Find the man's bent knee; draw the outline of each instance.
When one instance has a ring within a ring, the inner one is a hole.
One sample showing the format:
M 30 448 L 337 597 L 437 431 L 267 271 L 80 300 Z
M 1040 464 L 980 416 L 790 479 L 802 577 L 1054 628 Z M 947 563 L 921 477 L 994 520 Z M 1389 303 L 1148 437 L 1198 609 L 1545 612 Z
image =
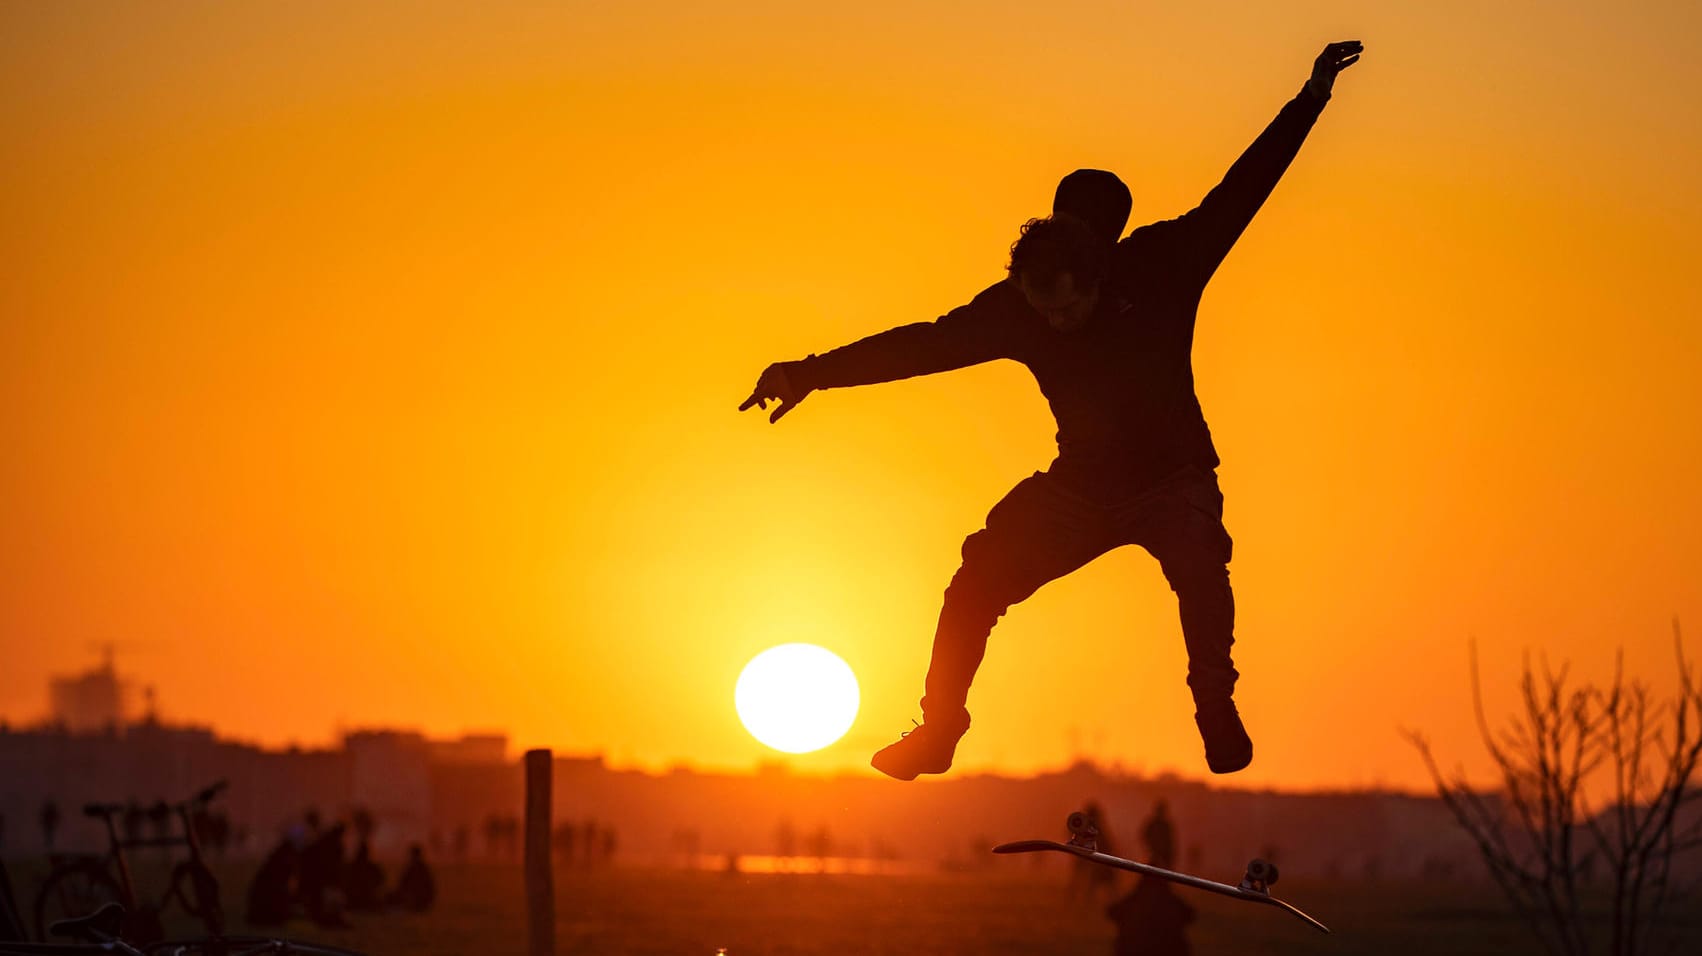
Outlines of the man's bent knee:
M 946 590 L 941 615 L 941 631 L 986 635 L 1013 602 L 997 595 L 987 583 L 969 578 L 960 571 Z
M 1171 590 L 1179 594 L 1200 593 L 1207 594 L 1227 589 L 1229 585 L 1229 573 L 1226 563 L 1211 561 L 1178 561 L 1163 564 L 1162 569 Z

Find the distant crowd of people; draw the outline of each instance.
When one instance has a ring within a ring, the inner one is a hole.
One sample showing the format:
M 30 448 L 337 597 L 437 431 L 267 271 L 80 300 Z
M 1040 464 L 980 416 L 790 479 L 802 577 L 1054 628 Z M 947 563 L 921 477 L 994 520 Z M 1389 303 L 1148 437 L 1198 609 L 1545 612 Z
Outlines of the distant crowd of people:
M 583 821 L 564 821 L 556 824 L 551 833 L 551 852 L 558 863 L 571 866 L 596 866 L 613 861 L 618 845 L 618 837 L 614 828 L 601 825 L 595 820 L 588 819 Z M 488 857 L 499 859 L 520 859 L 523 851 L 522 833 L 523 821 L 518 815 L 493 813 L 485 818 L 482 830 Z M 468 836 L 464 826 L 455 832 L 453 846 L 457 859 L 466 859 Z
M 410 845 L 408 858 L 394 884 L 388 885 L 383 867 L 373 859 L 370 842 L 376 823 L 368 812 L 356 811 L 349 823 L 338 821 L 324 827 L 317 812 L 309 810 L 300 823 L 290 825 L 257 870 L 247 895 L 247 922 L 256 926 L 275 926 L 299 915 L 327 928 L 347 927 L 349 912 L 376 912 L 388 909 L 422 912 L 432 907 L 436 897 L 436 883 L 419 844 Z M 352 857 L 347 854 L 346 841 L 352 828 L 356 844 Z
M 552 834 L 552 850 L 557 861 L 565 865 L 592 866 L 606 865 L 613 861 L 618 845 L 617 832 L 611 827 L 600 826 L 595 820 L 586 820 L 580 823 L 563 822 L 556 825 Z

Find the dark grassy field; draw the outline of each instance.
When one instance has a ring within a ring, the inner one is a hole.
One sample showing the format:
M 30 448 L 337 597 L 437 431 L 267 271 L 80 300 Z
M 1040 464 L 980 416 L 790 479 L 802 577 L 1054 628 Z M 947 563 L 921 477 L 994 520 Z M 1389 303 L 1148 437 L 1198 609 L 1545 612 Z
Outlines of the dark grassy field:
M 744 874 L 638 869 L 557 872 L 558 953 L 694 954 L 832 956 L 867 953 L 1109 954 L 1114 931 L 1103 904 L 1069 899 L 1065 872 L 996 867 L 984 872 L 902 876 Z M 1326 937 L 1275 909 L 1183 890 L 1184 898 L 1199 911 L 1190 935 L 1196 953 L 1279 954 L 1534 954 L 1542 952 L 1522 923 L 1509 912 L 1494 887 L 1452 883 L 1368 884 L 1283 879 L 1278 894 L 1323 920 L 1335 933 Z M 352 914 L 352 929 L 325 931 L 298 920 L 284 932 L 382 956 L 522 955 L 525 951 L 524 894 L 516 866 L 469 864 L 439 868 L 440 903 L 430 914 Z M 1686 933 L 1677 952 L 1702 952 L 1702 909 L 1693 904 L 1682 912 Z M 227 873 L 225 896 L 238 912 L 246 874 L 235 868 Z M 21 896 L 34 895 L 27 868 L 14 874 Z

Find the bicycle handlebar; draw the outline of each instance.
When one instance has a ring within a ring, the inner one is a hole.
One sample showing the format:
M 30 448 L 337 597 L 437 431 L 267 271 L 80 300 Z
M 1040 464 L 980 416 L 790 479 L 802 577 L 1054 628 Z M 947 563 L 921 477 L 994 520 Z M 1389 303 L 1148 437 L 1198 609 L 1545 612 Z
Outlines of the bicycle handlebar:
M 204 808 L 229 787 L 228 781 L 222 779 L 199 791 L 189 799 L 170 805 L 174 811 L 192 811 Z
M 228 781 L 222 779 L 201 790 L 189 799 L 170 805 L 172 810 L 191 810 L 206 806 L 230 787 Z M 84 815 L 93 818 L 104 818 L 125 812 L 130 807 L 123 803 L 90 803 L 83 806 Z M 165 806 L 163 803 L 155 806 Z

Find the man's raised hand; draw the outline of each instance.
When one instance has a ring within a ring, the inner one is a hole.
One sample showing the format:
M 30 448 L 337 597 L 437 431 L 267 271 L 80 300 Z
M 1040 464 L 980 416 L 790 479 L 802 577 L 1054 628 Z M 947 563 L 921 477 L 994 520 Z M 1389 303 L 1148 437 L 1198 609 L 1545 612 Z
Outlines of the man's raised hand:
M 1313 70 L 1306 87 L 1317 99 L 1324 100 L 1330 97 L 1335 79 L 1340 72 L 1359 60 L 1364 47 L 1360 40 L 1334 42 L 1328 44 L 1314 62 Z
M 788 368 L 799 363 L 784 362 L 771 365 L 762 372 L 750 396 L 738 408 L 743 411 L 754 405 L 766 410 L 768 401 L 775 401 L 779 404 L 769 417 L 771 423 L 776 422 L 798 404 L 808 393 L 809 389 L 799 387 L 788 374 Z

